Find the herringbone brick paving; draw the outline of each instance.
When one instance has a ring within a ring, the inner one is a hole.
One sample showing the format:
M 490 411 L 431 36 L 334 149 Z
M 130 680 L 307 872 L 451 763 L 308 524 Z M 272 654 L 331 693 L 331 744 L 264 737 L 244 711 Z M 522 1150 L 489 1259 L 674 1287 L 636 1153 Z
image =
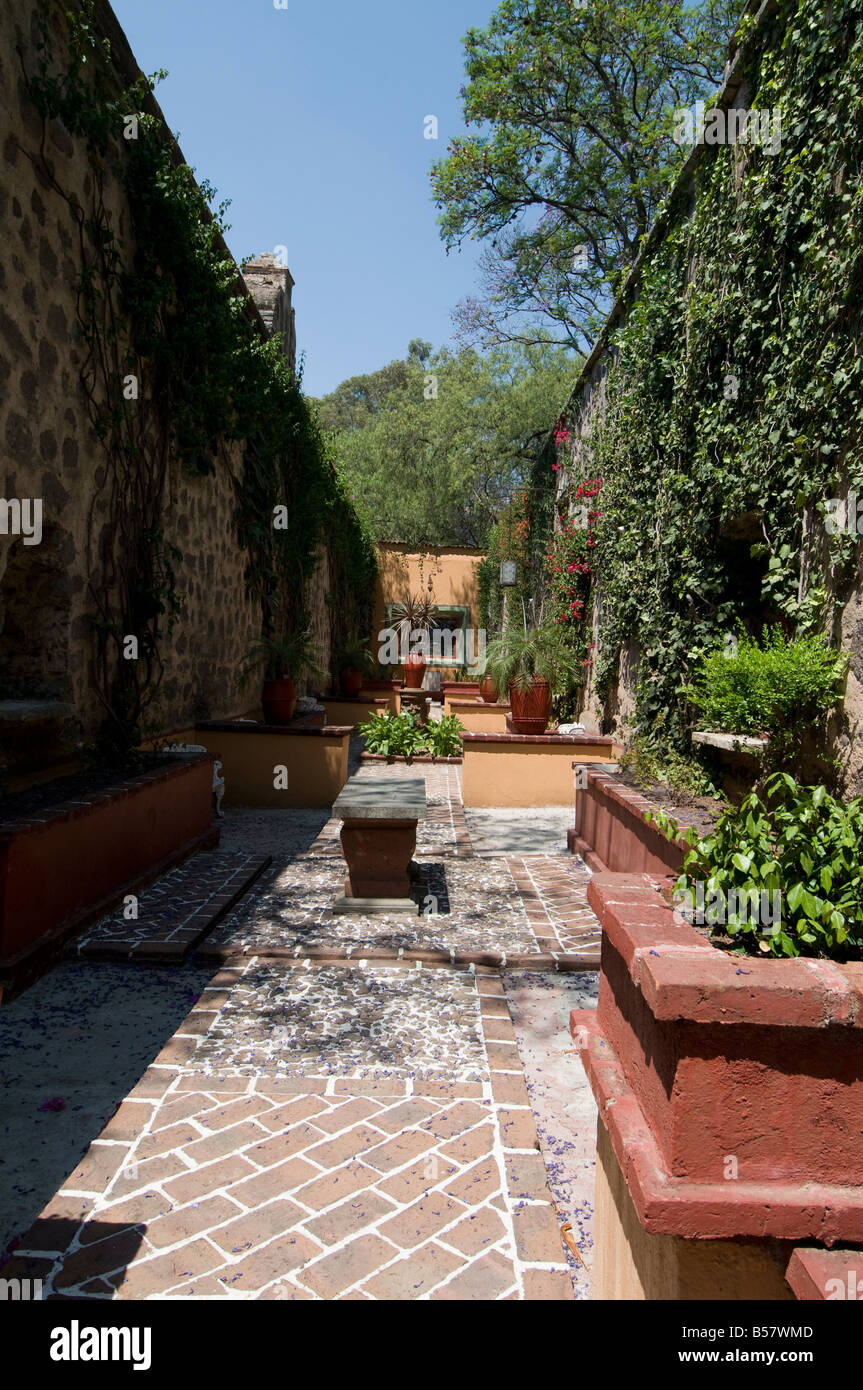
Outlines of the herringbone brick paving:
M 221 1064 L 209 1046 L 221 1021 L 230 1034 L 232 1010 L 242 1019 L 254 1014 L 262 967 L 251 961 L 245 969 L 219 974 L 21 1244 L 4 1275 L 34 1269 L 56 1295 L 98 1299 L 121 1297 L 456 1299 L 572 1298 L 572 1286 L 502 984 L 496 974 L 340 964 L 346 1017 L 353 1014 L 370 980 L 379 986 L 369 1011 L 354 1024 L 370 1049 L 366 1058 L 315 1075 L 306 1053 L 270 1049 L 269 1060 L 242 1071 L 245 1041 Z M 453 1035 L 437 1057 L 425 1036 L 440 1008 L 442 981 L 421 977 L 441 973 L 459 985 Z M 390 1042 L 371 1037 L 372 1020 L 388 988 L 407 1014 L 395 1064 Z M 318 966 L 283 971 L 283 1013 L 317 985 Z

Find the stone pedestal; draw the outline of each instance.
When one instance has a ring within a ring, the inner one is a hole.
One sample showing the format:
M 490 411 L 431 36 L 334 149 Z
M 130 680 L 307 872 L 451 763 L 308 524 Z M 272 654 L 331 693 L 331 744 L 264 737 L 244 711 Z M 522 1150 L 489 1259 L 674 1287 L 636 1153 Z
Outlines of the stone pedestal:
M 334 815 L 342 818 L 341 843 L 348 870 L 344 897 L 334 904 L 334 912 L 418 912 L 418 904 L 412 896 L 412 861 L 416 846 L 417 824 L 426 815 L 426 794 L 424 778 L 396 778 L 374 783 L 353 779 L 345 787 L 334 806 Z
M 344 822 L 340 837 L 343 852 L 349 872 L 345 882 L 345 897 L 350 898 L 407 898 L 411 888 L 410 867 L 416 847 L 417 819 L 400 820 L 392 819 L 371 821 L 350 819 Z

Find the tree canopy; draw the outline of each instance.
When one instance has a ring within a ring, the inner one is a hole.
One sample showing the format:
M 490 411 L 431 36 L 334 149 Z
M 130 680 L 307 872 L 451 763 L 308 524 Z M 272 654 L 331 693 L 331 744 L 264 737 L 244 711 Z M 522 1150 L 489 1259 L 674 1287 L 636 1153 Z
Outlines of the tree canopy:
M 479 130 L 454 140 L 431 172 L 442 237 L 450 249 L 468 237 L 484 242 L 479 295 L 463 300 L 455 314 L 461 341 L 493 346 L 512 340 L 532 343 L 549 336 L 582 352 L 591 344 L 619 279 L 634 256 L 687 151 L 673 142 L 674 113 L 714 93 L 722 77 L 728 38 L 741 14 L 742 0 L 588 0 L 502 0 L 485 29 L 471 29 L 465 38 L 466 85 L 461 88 L 466 125 Z
M 321 425 L 332 432 L 333 454 L 349 495 L 368 519 L 376 538 L 425 546 L 456 544 L 484 546 L 491 526 L 528 471 L 536 449 L 565 400 L 579 363 L 571 353 L 548 343 L 532 346 L 510 345 L 482 354 L 466 347 L 456 352 L 414 339 L 406 357 L 365 376 L 353 377 L 316 403 Z

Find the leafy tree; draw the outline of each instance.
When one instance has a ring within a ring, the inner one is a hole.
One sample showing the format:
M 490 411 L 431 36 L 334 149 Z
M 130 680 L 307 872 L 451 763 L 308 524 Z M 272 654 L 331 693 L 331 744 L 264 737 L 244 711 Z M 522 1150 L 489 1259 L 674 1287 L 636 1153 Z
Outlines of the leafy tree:
M 591 344 L 612 294 L 668 191 L 686 151 L 673 142 L 673 113 L 713 94 L 722 76 L 728 38 L 742 9 L 742 0 L 587 0 L 502 0 L 485 29 L 470 29 L 465 39 L 467 85 L 462 90 L 465 122 L 480 131 L 455 139 L 431 173 L 442 236 L 449 249 L 468 237 L 487 243 L 481 261 L 481 294 L 460 304 L 455 319 L 461 340 L 485 345 L 541 341 L 548 335 L 581 351 Z
M 347 492 L 369 521 L 376 537 L 424 546 L 443 544 L 484 545 L 496 517 L 527 474 L 539 440 L 547 436 L 548 424 L 559 412 L 579 363 L 570 353 L 547 343 L 531 347 L 509 346 L 481 355 L 472 349 L 431 351 L 431 346 L 414 339 L 407 359 L 365 376 L 353 378 L 317 403 L 320 422 L 335 431 L 332 448 Z

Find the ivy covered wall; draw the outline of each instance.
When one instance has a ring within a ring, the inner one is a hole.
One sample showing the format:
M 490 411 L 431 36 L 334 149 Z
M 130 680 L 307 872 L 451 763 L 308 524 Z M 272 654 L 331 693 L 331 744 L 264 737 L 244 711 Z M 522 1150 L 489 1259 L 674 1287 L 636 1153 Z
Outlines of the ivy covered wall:
M 863 479 L 863 359 L 860 342 L 863 278 L 863 8 L 858 0 L 784 0 L 748 8 L 718 106 L 771 113 L 771 140 L 697 145 L 642 254 L 559 423 L 559 511 L 564 518 L 581 504 L 577 495 L 585 480 L 596 484 L 592 601 L 586 620 L 595 648 L 583 711 L 597 728 L 652 730 L 685 748 L 689 718 L 683 689 L 700 654 L 742 623 L 753 632 L 776 620 L 792 632 L 822 631 L 852 654 L 846 699 L 834 731 L 850 789 L 860 790 L 863 776 L 863 572 L 861 566 Z
M 240 681 L 252 639 L 312 622 L 327 667 L 333 644 L 367 630 L 376 565 L 372 542 L 342 488 L 302 386 L 285 353 L 284 334 L 271 339 L 223 239 L 222 210 L 213 208 L 213 190 L 194 179 L 152 93 L 157 80 L 143 77 L 106 0 L 0 0 L 0 112 L 3 128 L 0 228 L 5 249 L 0 265 L 0 496 L 40 501 L 43 520 L 39 544 L 0 535 L 0 698 L 54 699 L 72 706 L 66 736 L 122 758 L 141 737 L 186 727 L 199 716 L 224 717 L 254 709 L 259 690 Z M 124 654 L 129 636 L 138 643 L 135 660 Z

